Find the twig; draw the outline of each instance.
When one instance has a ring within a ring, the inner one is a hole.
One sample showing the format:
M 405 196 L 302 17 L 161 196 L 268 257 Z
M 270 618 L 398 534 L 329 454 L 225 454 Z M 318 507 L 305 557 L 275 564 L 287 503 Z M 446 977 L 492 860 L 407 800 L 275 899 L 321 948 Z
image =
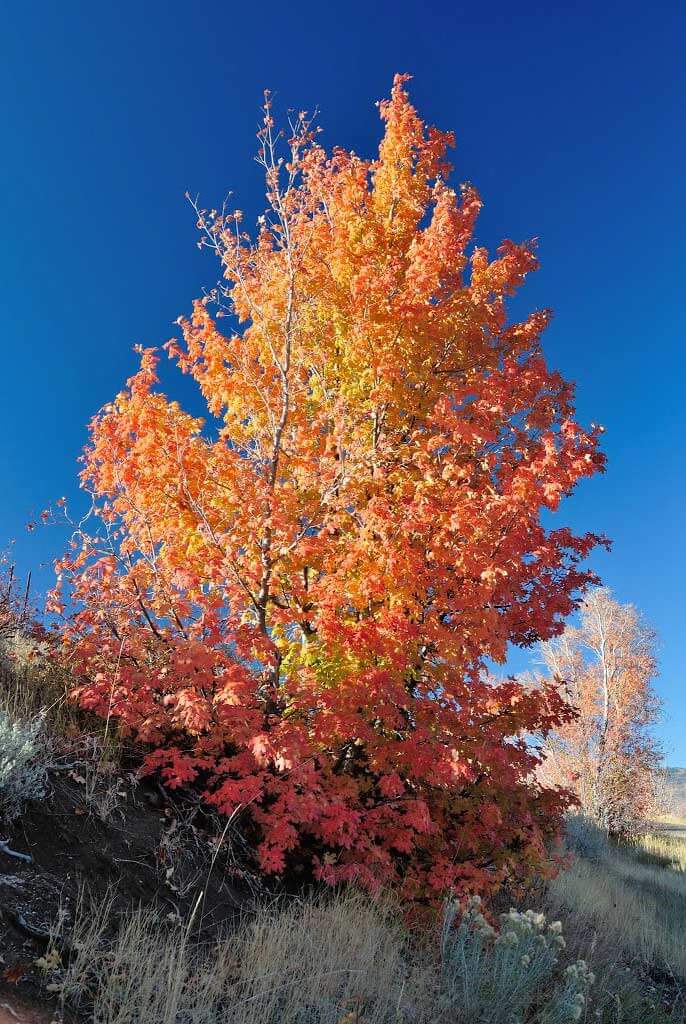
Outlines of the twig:
M 29 863 L 33 863 L 33 859 L 31 855 L 25 854 L 12 850 L 6 841 L 0 840 L 0 852 L 5 854 L 10 857 Z

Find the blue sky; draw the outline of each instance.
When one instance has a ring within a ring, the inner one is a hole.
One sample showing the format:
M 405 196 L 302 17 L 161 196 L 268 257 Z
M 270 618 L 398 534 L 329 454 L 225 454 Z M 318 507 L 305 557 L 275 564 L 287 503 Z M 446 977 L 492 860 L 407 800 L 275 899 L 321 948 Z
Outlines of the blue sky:
M 54 528 L 27 535 L 25 523 L 59 495 L 75 496 L 78 455 L 90 416 L 115 394 L 135 364 L 134 343 L 161 344 L 173 333 L 172 322 L 217 275 L 211 258 L 196 249 L 193 216 L 182 198 L 187 188 L 212 206 L 230 189 L 248 215 L 259 213 L 262 180 L 252 159 L 262 91 L 269 86 L 281 110 L 320 107 L 325 142 L 372 154 L 380 132 L 375 101 L 387 94 L 395 70 L 413 73 L 412 97 L 426 119 L 457 132 L 456 179 L 474 181 L 485 201 L 478 240 L 493 247 L 502 237 L 539 237 L 542 269 L 526 286 L 521 307 L 552 306 L 557 314 L 546 341 L 549 361 L 577 383 L 580 416 L 606 425 L 607 475 L 584 485 L 562 513 L 572 527 L 606 532 L 614 541 L 613 551 L 593 562 L 619 599 L 637 604 L 660 633 L 661 675 L 657 684 L 666 706 L 661 730 L 670 763 L 686 765 L 686 700 L 683 665 L 684 505 L 683 249 L 686 220 L 683 194 L 686 13 L 681 4 L 498 4 L 429 3 L 257 4 L 151 2 L 104 4 L 5 4 L 0 42 L 0 122 L 4 152 L 0 161 L 0 306 L 3 340 L 1 549 L 11 538 L 20 568 L 47 566 L 64 540 Z M 187 385 L 167 378 L 164 385 L 185 397 Z M 49 573 L 35 572 L 43 586 Z

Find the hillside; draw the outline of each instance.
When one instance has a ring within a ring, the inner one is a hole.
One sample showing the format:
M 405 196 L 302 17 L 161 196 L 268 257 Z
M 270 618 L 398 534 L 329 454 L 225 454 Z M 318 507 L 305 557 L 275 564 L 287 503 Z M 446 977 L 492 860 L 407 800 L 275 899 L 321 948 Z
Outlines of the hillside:
M 666 785 L 669 804 L 669 811 L 677 817 L 682 818 L 686 818 L 686 768 L 668 768 L 666 771 Z

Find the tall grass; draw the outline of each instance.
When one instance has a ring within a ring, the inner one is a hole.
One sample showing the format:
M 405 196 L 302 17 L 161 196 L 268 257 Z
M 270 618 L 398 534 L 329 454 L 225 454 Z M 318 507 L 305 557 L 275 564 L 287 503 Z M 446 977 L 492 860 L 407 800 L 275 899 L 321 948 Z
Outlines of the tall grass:
M 652 1003 L 657 1013 L 662 1004 L 668 1004 L 671 1020 L 686 1020 L 684 993 L 686 986 L 686 873 L 665 863 L 665 850 L 671 850 L 670 861 L 679 859 L 674 852 L 683 840 L 648 837 L 630 846 L 611 843 L 600 831 L 579 821 L 572 821 L 570 831 L 575 854 L 570 866 L 548 885 L 545 896 L 545 909 L 563 919 L 569 947 L 578 955 L 591 958 L 598 980 L 595 990 L 596 1006 L 607 1021 L 639 1020 L 649 1022 Z
M 648 832 L 637 839 L 634 845 L 634 857 L 644 863 L 680 872 L 686 872 L 686 827 L 682 823 L 681 827 L 664 825 Z
M 14 718 L 29 721 L 40 717 L 45 725 L 45 735 L 52 741 L 62 736 L 78 733 L 83 727 L 86 717 L 69 699 L 69 689 L 73 682 L 66 673 L 59 669 L 49 658 L 46 645 L 18 632 L 8 636 L 0 637 L 0 707 Z
M 387 1023 L 402 1020 L 403 1007 L 424 1006 L 429 996 L 429 977 L 415 967 L 408 983 L 404 936 L 391 907 L 351 894 L 326 901 L 308 900 L 265 906 L 244 921 L 234 934 L 211 945 L 195 945 L 190 925 L 167 923 L 152 910 L 136 910 L 124 918 L 115 937 L 111 936 L 111 906 L 92 908 L 83 902 L 77 914 L 70 946 L 73 951 L 60 983 L 65 1004 L 84 1012 L 93 1024 L 316 1024 Z
M 192 936 L 192 925 L 167 925 L 153 910 L 138 910 L 124 917 L 115 936 L 110 936 L 111 906 L 80 907 L 70 943 L 71 956 L 58 982 L 65 1002 L 93 1024 L 438 1024 L 572 1024 L 583 1017 L 594 976 L 585 963 L 564 961 L 560 922 L 547 923 L 543 914 L 509 911 L 495 930 L 485 919 L 475 898 L 465 906 L 448 903 L 442 926 L 420 936 L 407 932 L 392 902 L 370 899 L 353 891 L 336 895 L 262 905 L 235 932 L 210 945 L 197 945 Z

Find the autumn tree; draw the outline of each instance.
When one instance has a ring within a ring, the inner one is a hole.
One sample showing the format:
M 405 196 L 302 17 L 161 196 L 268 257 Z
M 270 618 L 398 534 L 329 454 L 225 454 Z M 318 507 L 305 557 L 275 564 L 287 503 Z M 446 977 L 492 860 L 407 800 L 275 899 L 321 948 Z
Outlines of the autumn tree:
M 561 636 L 543 645 L 542 652 L 549 682 L 557 679 L 564 698 L 578 710 L 578 717 L 551 732 L 545 741 L 546 755 L 542 770 L 546 783 L 570 786 L 575 790 L 583 810 L 612 834 L 633 835 L 655 813 L 661 787 L 661 750 L 651 730 L 658 718 L 660 705 L 652 684 L 656 673 L 655 634 L 632 605 L 620 605 L 606 588 L 597 588 L 588 593 L 581 606 L 578 625 L 569 625 Z
M 276 131 L 268 96 L 257 155 L 266 179 L 266 209 L 251 236 L 239 211 L 196 209 L 201 239 L 222 264 L 222 283 L 179 322 L 183 339 L 168 342 L 167 353 L 196 383 L 209 412 L 206 421 L 190 415 L 156 388 L 157 352 L 140 349 L 140 369 L 92 422 L 81 477 L 101 524 L 99 532 L 77 534 L 50 607 L 66 616 L 62 643 L 83 704 L 115 719 L 150 747 L 144 768 L 159 771 L 170 785 L 193 784 L 224 814 L 238 812 L 264 872 L 309 871 L 330 882 L 354 878 L 368 887 L 392 881 L 411 897 L 456 887 L 479 890 L 539 869 L 567 799 L 563 792 L 532 781 L 537 758 L 526 737 L 559 725 L 569 713 L 553 683 L 532 693 L 512 679 L 493 685 L 482 673 L 487 659 L 503 662 L 509 644 L 528 645 L 555 635 L 592 577 L 580 563 L 599 538 L 544 526 L 541 515 L 602 466 L 597 427 L 587 431 L 575 421 L 572 386 L 545 365 L 540 339 L 550 314 L 539 310 L 520 322 L 507 322 L 506 299 L 537 266 L 533 243 L 503 242 L 494 258 L 471 241 L 481 201 L 473 186 L 449 187 L 446 154 L 453 136 L 424 125 L 409 102 L 403 77 L 396 77 L 390 99 L 379 106 L 384 129 L 376 160 L 337 149 L 327 155 L 307 114 L 295 115 L 285 135 Z

